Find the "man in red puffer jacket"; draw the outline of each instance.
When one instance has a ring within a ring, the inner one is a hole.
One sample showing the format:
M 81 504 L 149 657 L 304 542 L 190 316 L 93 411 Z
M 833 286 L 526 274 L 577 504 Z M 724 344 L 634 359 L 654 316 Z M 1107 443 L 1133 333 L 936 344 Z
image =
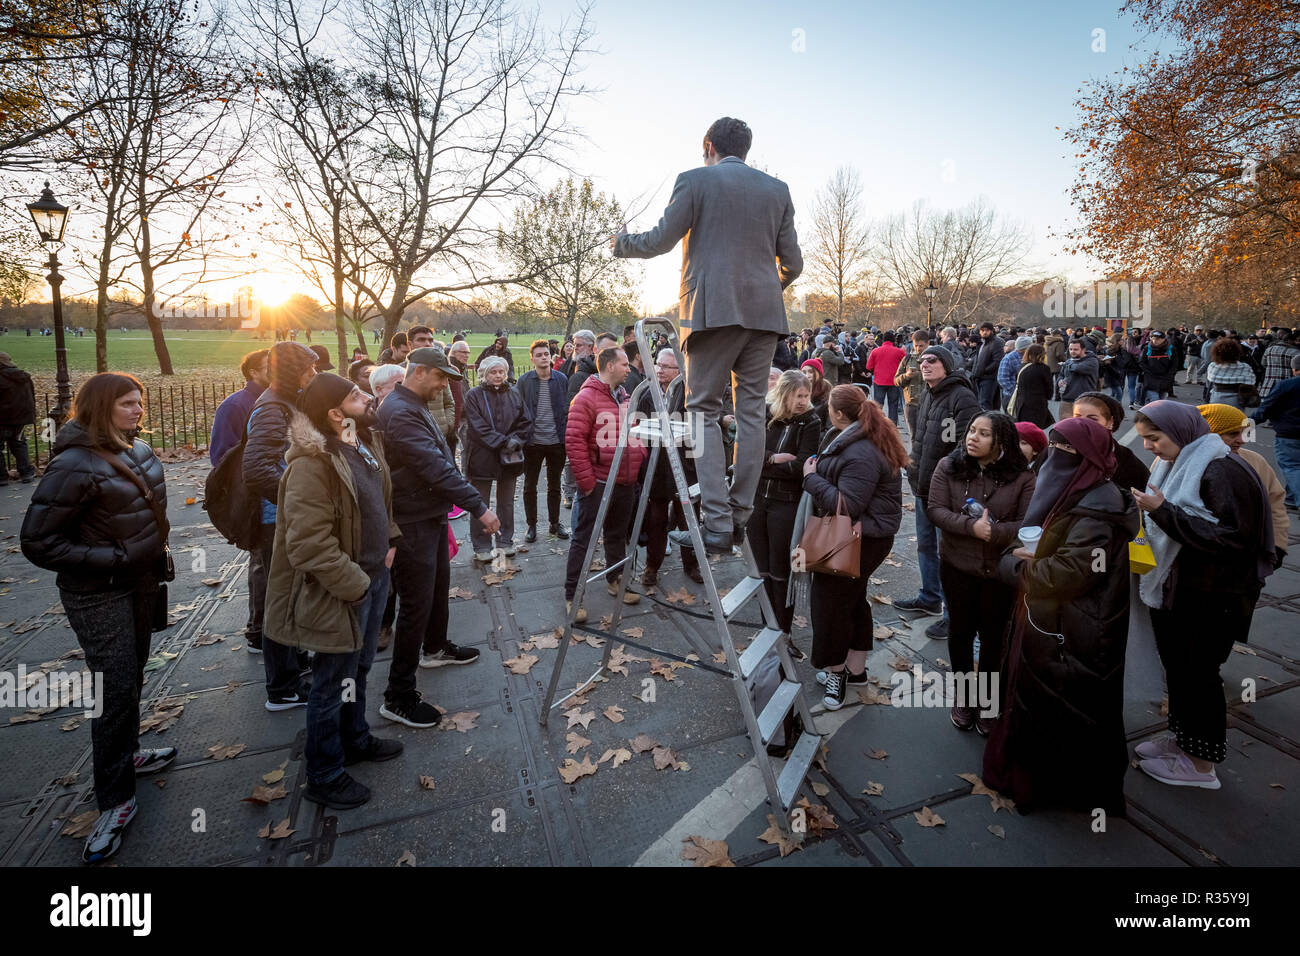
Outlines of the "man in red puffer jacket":
M 584 560 L 616 449 L 623 419 L 628 410 L 628 396 L 622 387 L 630 368 L 626 353 L 620 348 L 610 346 L 597 355 L 597 374 L 587 378 L 570 405 L 565 432 L 566 452 L 578 489 L 571 543 L 567 563 L 565 589 L 566 611 L 575 593 L 579 575 L 585 573 Z M 637 502 L 635 494 L 637 476 L 647 451 L 631 437 L 621 459 L 603 529 L 608 591 L 617 594 L 631 516 Z M 624 595 L 625 604 L 639 603 L 640 595 L 629 590 Z M 586 621 L 586 608 L 580 608 L 575 621 Z

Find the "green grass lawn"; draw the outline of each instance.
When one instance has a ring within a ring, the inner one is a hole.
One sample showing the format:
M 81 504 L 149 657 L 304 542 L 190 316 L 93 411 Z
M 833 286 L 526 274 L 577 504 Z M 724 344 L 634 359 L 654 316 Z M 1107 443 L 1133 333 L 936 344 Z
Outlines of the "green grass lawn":
M 275 344 L 269 339 L 260 341 L 250 332 L 192 331 L 170 331 L 166 338 L 177 380 L 187 373 L 204 370 L 210 373 L 228 368 L 233 380 L 239 380 L 238 363 L 247 352 Z M 158 374 L 158 364 L 151 337 L 147 330 L 111 330 L 108 339 L 109 369 L 147 376 Z M 12 331 L 0 338 L 0 351 L 8 352 L 17 366 L 27 371 L 37 378 L 53 380 L 55 369 L 54 336 L 24 335 L 22 330 Z M 66 340 L 69 367 L 74 384 L 95 371 L 95 339 L 89 331 L 84 337 L 68 336 Z M 333 332 L 313 333 L 313 344 L 326 345 L 337 365 L 336 338 Z M 493 337 L 486 333 L 469 335 L 472 356 L 491 344 Z M 368 335 L 367 348 L 372 358 L 377 358 L 381 348 Z M 511 341 L 512 351 L 528 348 L 523 335 Z M 349 335 L 349 357 L 356 338 Z M 516 364 L 527 356 L 525 352 L 516 355 Z M 307 344 L 304 336 L 300 335 L 298 341 Z

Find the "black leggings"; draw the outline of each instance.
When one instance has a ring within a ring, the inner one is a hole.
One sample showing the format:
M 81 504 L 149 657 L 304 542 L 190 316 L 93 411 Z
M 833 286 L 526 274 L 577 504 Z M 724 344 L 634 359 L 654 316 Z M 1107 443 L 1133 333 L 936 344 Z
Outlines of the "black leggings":
M 813 632 L 812 665 L 819 668 L 838 667 L 846 662 L 849 651 L 869 651 L 872 647 L 873 619 L 867 593 L 869 578 L 890 552 L 894 540 L 892 536 L 887 538 L 863 538 L 861 542 L 860 576 L 854 579 L 816 572 L 811 575 L 811 613 Z
M 1195 594 L 1176 592 L 1170 609 L 1151 609 L 1151 617 L 1158 653 L 1165 670 L 1169 696 L 1169 726 L 1180 749 L 1192 757 L 1216 763 L 1226 759 L 1226 706 L 1219 668 L 1229 657 L 1235 640 L 1245 641 L 1258 594 L 1204 593 Z
M 798 503 L 770 500 L 756 496 L 752 515 L 746 527 L 757 567 L 763 578 L 764 587 L 783 632 L 789 633 L 792 627 L 793 607 L 787 605 L 788 580 L 790 572 L 791 540 Z
M 975 670 L 973 647 L 976 633 L 980 640 L 980 672 L 994 672 L 1000 670 L 1005 634 L 1012 614 L 1015 595 L 1012 589 L 999 581 L 970 574 L 960 570 L 945 562 L 940 563 L 940 577 L 950 617 L 948 642 L 953 673 L 966 674 Z

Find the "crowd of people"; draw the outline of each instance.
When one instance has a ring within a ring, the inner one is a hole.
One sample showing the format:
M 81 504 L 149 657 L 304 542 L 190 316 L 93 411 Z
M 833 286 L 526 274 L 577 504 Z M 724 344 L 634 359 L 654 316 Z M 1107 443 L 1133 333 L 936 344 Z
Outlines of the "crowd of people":
M 1281 563 L 1300 494 L 1300 353 L 1289 330 L 1247 338 L 1224 333 L 996 328 L 843 332 L 807 330 L 780 343 L 768 378 L 761 464 L 745 533 L 791 654 L 804 658 L 792 635 L 796 597 L 806 582 L 813 636 L 809 650 L 828 711 L 843 707 L 848 687 L 864 685 L 874 626 L 866 582 L 894 547 L 903 514 L 903 476 L 914 494 L 919 591 L 893 606 L 937 618 L 925 633 L 948 641 L 954 673 L 998 675 L 996 708 L 953 703 L 952 726 L 988 737 L 983 778 L 1026 810 L 1053 805 L 1124 813 L 1123 673 L 1132 602 L 1148 615 L 1169 688 L 1169 733 L 1137 747 L 1141 770 L 1170 785 L 1219 788 L 1215 765 L 1225 760 L 1226 717 L 1219 667 L 1248 627 L 1265 577 Z M 400 756 L 402 742 L 373 734 L 366 720 L 367 681 L 378 650 L 393 647 L 379 715 L 411 729 L 436 727 L 440 711 L 418 690 L 418 670 L 474 664 L 479 651 L 450 641 L 448 597 L 456 520 L 465 518 L 475 561 L 516 553 L 516 483 L 523 474 L 524 543 L 538 540 L 540 476 L 545 468 L 547 535 L 569 542 L 564 601 L 569 612 L 591 535 L 602 535 L 609 592 L 632 604 L 657 586 L 664 559 L 687 522 L 665 455 L 650 475 L 646 448 L 634 440 L 613 472 L 615 423 L 654 410 L 648 390 L 633 410 L 628 396 L 650 374 L 673 412 L 688 406 L 676 352 L 656 335 L 649 370 L 630 336 L 578 330 L 569 341 L 533 340 L 521 375 L 504 332 L 477 357 L 471 386 L 469 343 L 419 326 L 397 333 L 377 364 L 359 355 L 336 375 L 326 349 L 287 341 L 247 354 L 240 366 L 247 385 L 224 400 L 214 420 L 209 451 L 214 466 L 237 454 L 258 529 L 250 544 L 247 649 L 263 658 L 267 711 L 305 709 L 307 799 L 338 810 L 360 806 L 371 794 L 346 768 Z M 129 374 L 100 373 L 83 384 L 23 523 L 22 551 L 35 565 L 56 571 L 64 606 L 91 669 L 105 674 L 105 713 L 93 723 L 95 786 L 101 817 L 83 852 L 88 863 L 111 857 L 135 811 L 135 778 L 170 764 L 175 748 L 139 748 L 136 717 L 151 633 L 165 625 L 168 564 L 163 467 L 138 434 L 145 413 L 140 383 Z M 845 513 L 861 530 L 857 576 L 800 567 L 797 546 L 810 519 Z M 1261 423 L 1273 422 L 1279 477 L 1246 443 Z M 1155 464 L 1151 470 L 1115 435 L 1128 414 Z M 646 548 L 638 589 L 621 585 L 621 560 L 636 546 Z M 1188 385 L 1205 383 L 1200 407 L 1172 399 L 1174 376 L 1186 367 Z M 628 540 L 640 489 L 649 491 L 642 541 Z M 1130 574 L 1133 541 L 1150 542 L 1153 568 Z M 682 572 L 700 583 L 702 558 L 681 546 Z M 730 404 L 716 410 L 716 428 L 735 434 Z M 602 528 L 594 524 L 608 482 L 615 482 Z M 0 373 L 31 392 L 3 354 Z M 708 463 L 685 457 L 689 482 Z

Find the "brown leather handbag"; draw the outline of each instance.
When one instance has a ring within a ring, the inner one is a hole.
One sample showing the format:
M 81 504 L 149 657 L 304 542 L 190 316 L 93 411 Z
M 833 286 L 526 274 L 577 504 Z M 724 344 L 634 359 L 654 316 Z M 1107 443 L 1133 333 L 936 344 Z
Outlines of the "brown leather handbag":
M 819 517 L 809 516 L 799 546 L 792 555 L 792 567 L 797 571 L 802 564 L 802 570 L 851 578 L 860 578 L 861 538 L 861 521 L 853 522 L 843 511 L 842 495 L 837 495 L 836 513 Z

